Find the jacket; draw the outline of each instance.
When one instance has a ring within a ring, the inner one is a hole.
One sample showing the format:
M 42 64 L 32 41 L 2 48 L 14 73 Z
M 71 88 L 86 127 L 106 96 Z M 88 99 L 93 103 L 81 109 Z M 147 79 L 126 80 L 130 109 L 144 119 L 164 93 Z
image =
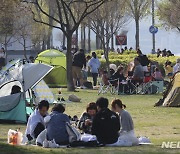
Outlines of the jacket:
M 94 118 L 92 125 L 92 134 L 95 135 L 96 135 L 98 141 L 102 144 L 112 144 L 116 142 L 117 142 L 119 135 L 118 133 L 120 129 L 120 123 L 118 115 L 107 108 L 105 108 L 98 112 Z
M 74 66 L 82 68 L 84 67 L 82 66 L 86 67 L 86 61 L 85 54 L 82 52 L 79 52 L 75 53 L 73 57 L 72 66 Z

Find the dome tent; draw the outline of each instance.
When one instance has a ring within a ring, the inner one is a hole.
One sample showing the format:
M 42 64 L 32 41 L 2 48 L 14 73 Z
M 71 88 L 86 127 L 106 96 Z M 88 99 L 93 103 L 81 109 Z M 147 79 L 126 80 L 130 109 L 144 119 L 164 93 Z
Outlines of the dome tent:
M 52 66 L 54 66 L 54 68 L 44 79 L 44 80 L 48 85 L 50 87 L 55 87 L 66 86 L 67 82 L 66 73 L 66 55 L 63 53 L 57 50 L 53 49 L 48 49 L 50 50 L 46 50 L 40 53 L 35 60 L 35 63 L 41 63 L 48 64 Z

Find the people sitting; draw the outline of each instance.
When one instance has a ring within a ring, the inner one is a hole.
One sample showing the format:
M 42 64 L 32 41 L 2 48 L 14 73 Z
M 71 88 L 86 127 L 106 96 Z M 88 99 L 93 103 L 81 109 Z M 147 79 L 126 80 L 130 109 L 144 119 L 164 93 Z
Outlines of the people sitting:
M 120 129 L 120 125 L 119 118 L 117 114 L 108 109 L 108 103 L 109 105 L 108 99 L 101 97 L 96 102 L 98 112 L 94 118 L 92 125 L 92 134 L 95 135 L 96 135 L 98 141 L 102 144 L 112 144 L 116 142 L 117 142 L 119 134 L 118 133 Z
M 29 141 L 33 140 L 33 139 L 37 138 L 37 137 L 45 128 L 44 118 L 48 113 L 47 114 L 49 107 L 49 102 L 45 100 L 41 100 L 43 101 L 39 102 L 38 106 L 35 110 L 34 113 L 32 113 L 28 120 L 27 126 L 25 134 Z
M 127 80 L 126 79 L 124 75 L 124 67 L 123 66 L 119 66 L 117 69 L 117 70 L 111 77 L 112 82 L 111 80 L 111 82 L 116 85 L 118 81 L 119 83 L 119 93 L 123 93 L 127 91 L 127 84 L 123 84 L 122 82 Z
M 91 133 L 92 124 L 94 117 L 95 116 L 97 112 L 97 108 L 96 103 L 92 102 L 93 103 L 89 103 L 86 108 L 86 112 L 84 112 L 80 118 L 78 125 L 78 127 L 81 131 L 82 130 L 83 133 L 86 133 L 91 134 L 92 132 Z
M 176 63 L 174 67 L 173 68 L 173 74 L 175 74 L 180 71 L 180 59 L 179 57 L 176 61 Z
M 162 73 L 160 71 L 156 66 L 154 73 L 153 72 L 152 76 L 155 81 L 162 81 L 163 79 Z
M 11 96 L 13 94 L 20 93 L 21 92 L 21 88 L 17 85 L 14 85 L 11 90 Z
M 54 139 L 57 144 L 62 145 L 67 145 L 69 142 L 69 136 L 66 129 L 66 122 L 70 123 L 69 117 L 65 114 L 64 115 L 65 107 L 61 104 L 55 104 L 50 115 L 51 118 L 47 125 L 47 140 L 51 140 L 50 141 Z
M 134 64 L 135 66 L 132 78 L 133 81 L 136 82 L 142 81 L 144 77 L 144 71 L 142 65 L 141 66 L 140 61 L 138 57 L 137 56 L 134 60 Z
M 165 69 L 167 77 L 171 79 L 173 76 L 173 71 L 172 62 L 168 61 L 166 61 L 165 65 Z
M 131 115 L 125 110 L 126 106 L 127 105 L 124 105 L 120 99 L 116 99 L 114 100 L 113 100 L 111 104 L 112 110 L 113 111 L 119 114 L 120 124 L 120 130 L 119 135 L 120 133 L 120 139 L 121 137 L 121 136 L 126 135 L 129 141 L 132 142 L 133 145 L 137 145 L 138 144 L 138 140 L 135 135 L 134 132 L 134 125 Z

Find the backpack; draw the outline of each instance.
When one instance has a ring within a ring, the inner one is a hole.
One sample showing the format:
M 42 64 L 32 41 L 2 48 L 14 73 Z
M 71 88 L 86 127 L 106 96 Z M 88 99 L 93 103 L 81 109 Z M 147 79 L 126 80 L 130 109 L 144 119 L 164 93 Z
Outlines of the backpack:
M 82 84 L 88 89 L 93 89 L 93 87 L 92 82 L 87 81 Z
M 66 130 L 69 136 L 69 143 L 72 143 L 76 141 L 80 141 L 81 137 L 81 135 L 78 131 L 77 129 L 70 125 L 70 123 L 66 122 Z

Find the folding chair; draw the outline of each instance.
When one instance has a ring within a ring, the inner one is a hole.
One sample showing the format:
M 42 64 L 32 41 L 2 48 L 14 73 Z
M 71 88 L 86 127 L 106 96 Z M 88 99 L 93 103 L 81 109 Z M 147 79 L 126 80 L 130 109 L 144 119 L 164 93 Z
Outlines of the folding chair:
M 112 80 L 108 80 L 106 81 L 102 79 L 104 78 L 100 78 L 99 83 L 98 96 L 100 94 L 104 94 L 110 92 L 112 94 L 118 94 L 119 88 L 119 80 L 118 79 Z

